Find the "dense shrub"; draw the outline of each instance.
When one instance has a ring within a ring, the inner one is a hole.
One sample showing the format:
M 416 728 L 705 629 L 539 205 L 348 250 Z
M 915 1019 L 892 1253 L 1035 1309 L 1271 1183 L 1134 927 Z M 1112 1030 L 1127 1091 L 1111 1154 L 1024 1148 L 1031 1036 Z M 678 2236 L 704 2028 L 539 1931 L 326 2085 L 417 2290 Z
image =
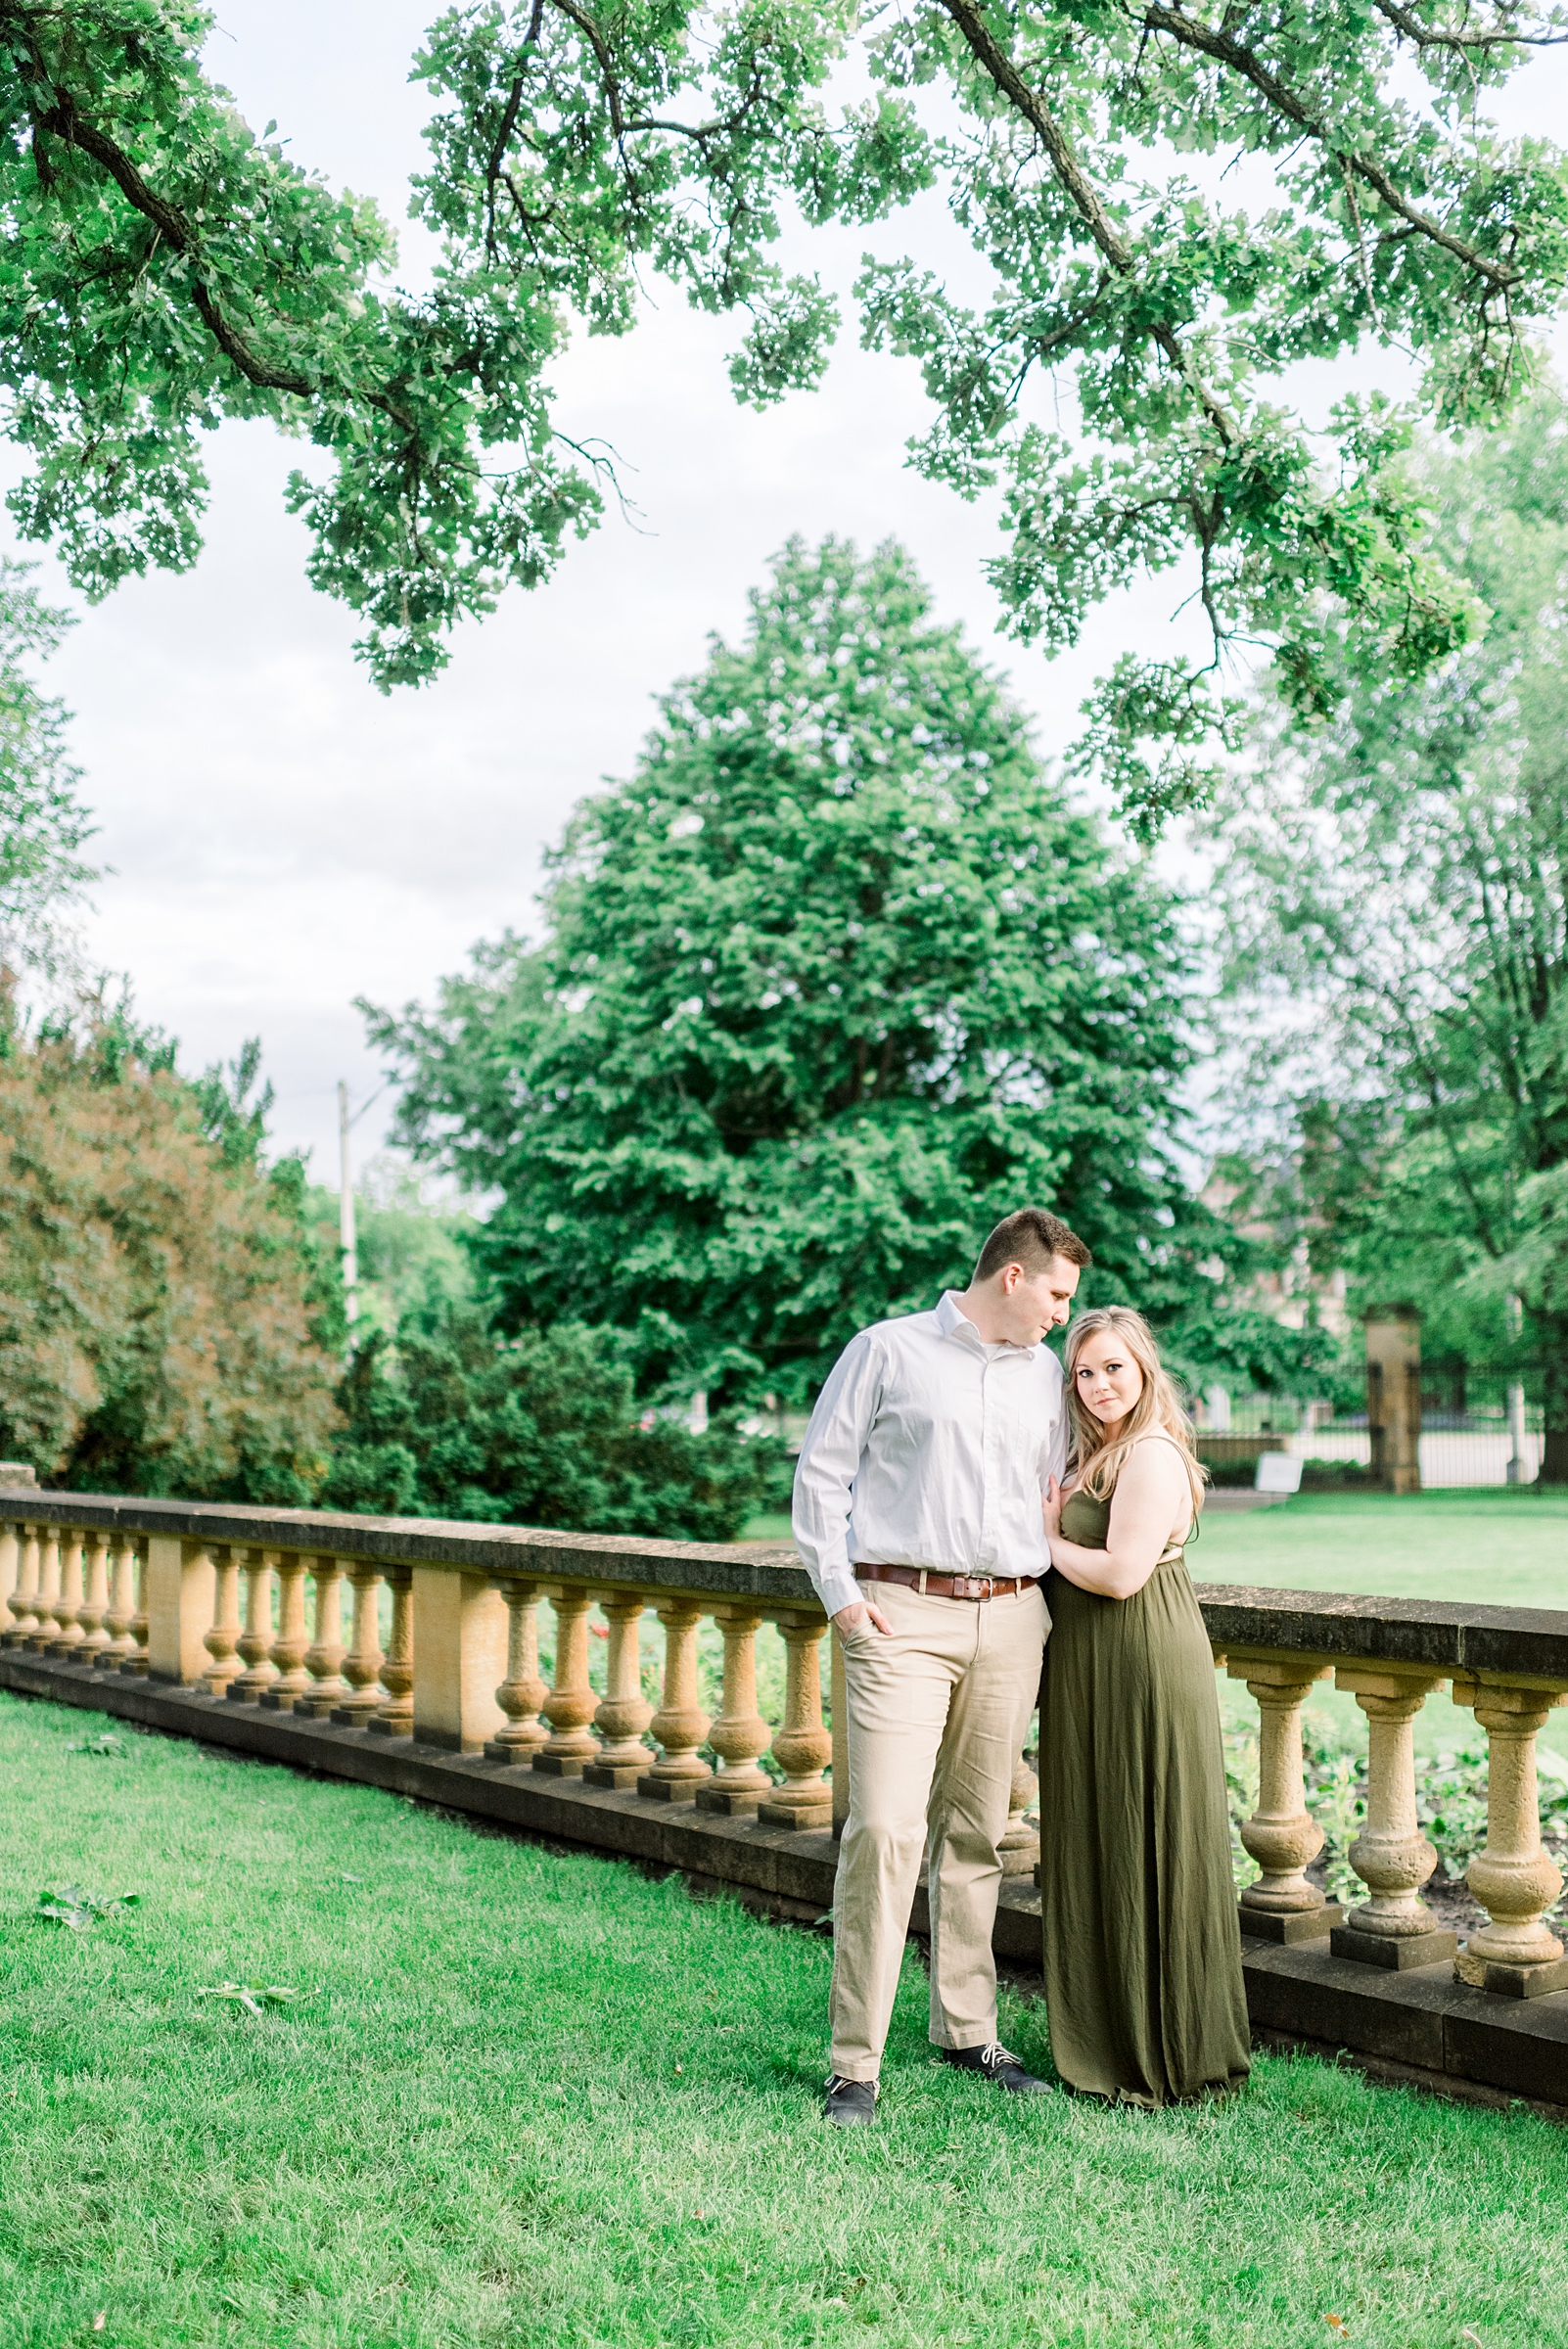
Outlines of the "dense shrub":
M 378 1332 L 363 1346 L 339 1393 L 346 1420 L 322 1496 L 322 1505 L 382 1514 L 432 1516 L 705 1541 L 731 1540 L 778 1483 L 780 1448 L 771 1438 L 743 1438 L 727 1423 L 695 1435 L 682 1418 L 642 1409 L 619 1333 L 569 1322 L 500 1340 L 472 1306 L 450 1305 L 430 1327 L 407 1316 L 393 1345 Z

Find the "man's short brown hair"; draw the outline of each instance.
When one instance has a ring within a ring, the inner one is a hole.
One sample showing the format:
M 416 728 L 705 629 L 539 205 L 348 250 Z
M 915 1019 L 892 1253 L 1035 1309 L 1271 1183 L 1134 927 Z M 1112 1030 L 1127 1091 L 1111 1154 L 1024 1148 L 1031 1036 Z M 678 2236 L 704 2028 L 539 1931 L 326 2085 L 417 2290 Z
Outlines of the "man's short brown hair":
M 1092 1264 L 1090 1249 L 1061 1220 L 1044 1210 L 1027 1206 L 1002 1220 L 990 1234 L 982 1250 L 974 1276 L 977 1282 L 988 1278 L 1012 1262 L 1020 1264 L 1028 1276 L 1035 1277 L 1046 1270 L 1053 1259 L 1060 1257 L 1083 1268 Z

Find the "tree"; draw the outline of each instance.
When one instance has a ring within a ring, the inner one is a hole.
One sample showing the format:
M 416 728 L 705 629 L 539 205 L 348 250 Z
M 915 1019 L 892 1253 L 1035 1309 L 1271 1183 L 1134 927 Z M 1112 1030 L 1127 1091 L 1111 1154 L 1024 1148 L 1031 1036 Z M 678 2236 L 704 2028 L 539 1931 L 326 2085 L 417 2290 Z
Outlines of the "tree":
M 1269 788 L 1239 778 L 1222 812 L 1231 979 L 1272 1078 L 1266 1094 L 1296 1139 L 1284 1162 L 1297 1219 L 1319 1262 L 1347 1264 L 1364 1301 L 1408 1295 L 1429 1308 L 1439 1345 L 1499 1359 L 1510 1349 L 1504 1301 L 1521 1291 L 1532 1313 L 1523 1346 L 1546 1360 L 1546 1478 L 1568 1482 L 1568 1235 L 1560 1212 L 1568 1131 L 1568 684 L 1561 640 L 1568 586 L 1568 416 L 1556 394 L 1542 394 L 1498 440 L 1425 462 L 1437 533 L 1491 615 L 1487 634 L 1418 692 L 1346 679 L 1334 724 L 1310 744 L 1277 727 L 1262 760 Z
M 498 1343 L 478 1310 L 447 1304 L 431 1313 L 407 1315 L 392 1347 L 380 1332 L 358 1351 L 341 1392 L 347 1423 L 336 1444 L 321 1505 L 384 1514 L 420 1515 L 698 1541 L 732 1541 L 764 1497 L 779 1463 L 767 1439 L 741 1439 L 729 1425 L 698 1434 L 673 1415 L 645 1411 L 637 1401 L 625 1348 L 614 1331 L 564 1323 Z
M 293 1159 L 266 1171 L 258 1160 L 266 1097 L 251 1098 L 258 1052 L 250 1046 L 228 1077 L 216 1069 L 193 1084 L 174 1073 L 171 1048 L 140 1035 L 123 1012 L 101 1013 L 80 1032 L 28 1036 L 12 1021 L 0 1040 L 0 1449 L 68 1488 L 309 1505 L 324 1474 L 333 1417 L 331 1343 L 340 1341 L 304 1230 L 302 1168 Z
M 392 240 L 370 205 L 333 194 L 250 131 L 197 63 L 211 15 L 192 0 L 0 0 L 6 243 L 0 308 L 13 435 L 34 463 L 10 504 L 24 534 L 52 538 L 88 594 L 151 564 L 189 565 L 205 491 L 196 437 L 226 415 L 266 415 L 332 454 L 332 483 L 295 476 L 290 499 L 315 532 L 310 576 L 365 617 L 359 650 L 383 686 L 432 674 L 456 618 L 488 610 L 507 583 L 537 584 L 602 510 L 608 456 L 569 442 L 552 421 L 549 371 L 571 329 L 625 333 L 648 272 L 669 278 L 698 307 L 749 320 L 729 370 L 738 397 L 761 405 L 820 381 L 839 317 L 817 277 L 786 274 L 771 253 L 786 218 L 858 228 L 939 186 L 993 295 L 980 309 L 907 258 L 867 259 L 857 287 L 865 341 L 918 360 L 934 413 L 912 462 L 967 496 L 999 483 L 1009 546 L 992 569 L 1018 635 L 1060 651 L 1105 592 L 1137 573 L 1181 565 L 1212 624 L 1216 667 L 1238 640 L 1270 644 L 1295 707 L 1323 709 L 1330 647 L 1344 643 L 1373 668 L 1416 677 L 1462 640 L 1473 616 L 1419 530 L 1399 462 L 1408 420 L 1374 398 L 1343 402 L 1324 448 L 1279 402 L 1278 379 L 1300 360 L 1340 358 L 1370 339 L 1415 354 L 1419 401 L 1446 424 L 1499 414 L 1530 371 L 1520 336 L 1558 301 L 1568 236 L 1563 163 L 1543 142 L 1501 140 L 1475 103 L 1563 26 L 1555 4 L 1302 0 L 1246 18 L 1150 0 L 1065 0 L 1035 7 L 911 0 L 866 18 L 848 0 L 746 0 L 714 15 L 673 0 L 474 0 L 439 16 L 413 69 L 438 102 L 414 204 L 444 251 L 428 299 L 388 292 Z M 1084 746 L 1146 827 L 1208 787 L 1215 730 L 1232 715 L 1187 663 L 1128 658 L 1095 692 Z M 1080 441 L 1032 417 L 1026 392 L 1068 369 Z M 858 71 L 872 95 L 841 106 L 836 86 Z
M 372 1035 L 402 1074 L 401 1139 L 501 1202 L 475 1239 L 479 1260 L 508 1326 L 592 1319 L 638 1332 L 641 1374 L 730 1394 L 807 1393 L 856 1327 L 966 1278 L 991 1223 L 1025 1201 L 1050 1202 L 1090 1241 L 1105 1293 L 1132 1292 L 1157 1312 L 1185 1293 L 1196 1222 L 1169 1155 L 1184 1043 L 1185 960 L 1174 905 L 1141 866 L 1118 856 L 1040 770 L 1021 715 L 952 629 L 936 624 L 907 555 L 892 544 L 865 560 L 832 538 L 814 551 L 793 541 L 776 561 L 739 647 L 714 640 L 707 668 L 668 695 L 634 777 L 582 805 L 553 861 L 538 947 L 510 935 L 478 950 L 472 972 L 443 984 L 434 1011 L 370 1012 Z
M 58 972 L 69 949 L 65 925 L 68 909 L 92 874 L 78 853 L 94 829 L 75 793 L 79 775 L 65 751 L 67 714 L 59 701 L 43 697 L 28 674 L 23 662 L 55 649 L 68 617 L 41 604 L 22 566 L 0 560 L 0 963 L 13 971 L 29 966 L 47 973 Z

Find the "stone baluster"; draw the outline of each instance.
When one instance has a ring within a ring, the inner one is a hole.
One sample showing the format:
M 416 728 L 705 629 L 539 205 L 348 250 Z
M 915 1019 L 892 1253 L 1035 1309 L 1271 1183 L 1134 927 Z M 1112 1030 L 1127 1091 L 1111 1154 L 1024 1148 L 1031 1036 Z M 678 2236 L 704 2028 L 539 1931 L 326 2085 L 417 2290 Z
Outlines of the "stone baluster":
M 109 1543 L 107 1535 L 99 1530 L 89 1530 L 84 1537 L 84 1594 L 76 1615 L 82 1635 L 76 1660 L 90 1667 L 95 1666 L 109 1645 L 111 1635 L 105 1624 L 110 1601 L 108 1576 Z
M 200 1685 L 205 1693 L 222 1699 L 241 1669 L 238 1645 L 240 1631 L 239 1602 L 239 1565 L 233 1548 L 227 1544 L 215 1544 L 208 1547 L 212 1570 L 212 1622 L 202 1642 L 212 1660 L 202 1676 Z
M 654 1759 L 644 1737 L 655 1708 L 643 1696 L 641 1674 L 641 1625 L 646 1602 L 644 1593 L 617 1588 L 597 1594 L 608 1625 L 606 1695 L 597 1708 L 594 1724 L 601 1740 L 599 1756 L 583 1773 L 585 1784 L 624 1790 L 633 1787 Z
M 60 1600 L 62 1561 L 60 1530 L 51 1524 L 40 1527 L 40 1553 L 39 1576 L 34 1603 L 36 1629 L 29 1632 L 25 1644 L 30 1652 L 47 1653 L 58 1635 L 59 1627 L 57 1611 Z
M 708 1739 L 724 1765 L 718 1773 L 697 1788 L 695 1799 L 700 1810 L 728 1817 L 755 1817 L 761 1803 L 772 1792 L 772 1781 L 758 1760 L 770 1744 L 770 1729 L 758 1711 L 756 1677 L 756 1635 L 762 1618 L 753 1607 L 734 1605 L 714 1610 L 724 1643 L 722 1708 Z
M 678 1598 L 658 1607 L 657 1614 L 667 1635 L 662 1704 L 649 1727 L 662 1751 L 637 1783 L 637 1792 L 646 1799 L 673 1802 L 693 1801 L 698 1785 L 712 1775 L 711 1767 L 697 1751 L 709 1734 L 710 1719 L 700 1708 L 697 1693 L 697 1635 L 703 1614 L 701 1604 Z
M 1331 1665 L 1310 1658 L 1253 1658 L 1232 1654 L 1225 1665 L 1229 1679 L 1243 1681 L 1260 1708 L 1260 1791 L 1257 1811 L 1240 1828 L 1242 1843 L 1264 1873 L 1240 1895 L 1241 1927 L 1246 1934 L 1287 1943 L 1321 1937 L 1343 1921 L 1343 1911 L 1307 1879 L 1305 1870 L 1321 1849 L 1324 1835 L 1306 1808 L 1301 1721 L 1302 1708 L 1313 1684 L 1331 1671 Z
M 316 1554 L 309 1568 L 314 1586 L 314 1619 L 312 1642 L 304 1657 L 311 1686 L 295 1700 L 295 1713 L 313 1718 L 329 1718 L 348 1693 L 348 1686 L 340 1670 L 345 1656 L 341 1618 L 342 1561 L 329 1553 Z
M 130 1652 L 121 1659 L 120 1673 L 129 1677 L 149 1677 L 151 1661 L 150 1639 L 151 1624 L 148 1583 L 150 1568 L 148 1538 L 140 1537 L 134 1540 L 134 1597 L 130 1633 L 133 1644 Z
M 84 1535 L 80 1528 L 62 1529 L 60 1537 L 60 1583 L 54 1612 L 57 1629 L 45 1651 L 52 1657 L 74 1660 L 85 1636 L 80 1618 L 80 1611 L 84 1600 L 83 1550 Z
M 246 1586 L 244 1627 L 237 1640 L 237 1651 L 246 1668 L 229 1681 L 226 1693 L 229 1702 L 256 1704 L 277 1676 L 271 1657 L 272 1632 L 271 1620 L 272 1557 L 264 1548 L 253 1547 L 246 1550 L 243 1563 Z
M 1032 1824 L 1027 1816 L 1038 1793 L 1038 1779 L 1020 1754 L 1014 1766 L 1010 1794 L 1008 1824 L 997 1846 L 1003 1876 L 1035 1877 L 1040 1860 L 1040 1839 L 1038 1825 Z
M 599 1704 L 588 1676 L 587 1617 L 594 1600 L 590 1591 L 575 1588 L 552 1587 L 549 1591 L 556 1622 L 556 1646 L 553 1681 L 541 1709 L 551 1726 L 551 1734 L 531 1760 L 534 1771 L 562 1777 L 580 1777 L 585 1768 L 599 1757 L 599 1745 L 589 1727 Z
M 532 1580 L 501 1575 L 494 1583 L 507 1607 L 507 1660 L 505 1677 L 495 1691 L 495 1701 L 506 1717 L 505 1724 L 484 1746 L 485 1758 L 508 1766 L 527 1767 L 547 1743 L 550 1733 L 539 1719 L 540 1709 L 551 1692 L 539 1668 L 537 1609 L 541 1587 Z
M 16 1587 L 10 1601 L 12 1626 L 3 1635 L 6 1647 L 25 1647 L 38 1627 L 37 1602 L 40 1577 L 41 1551 L 40 1527 L 25 1524 L 18 1528 L 19 1564 Z
M 382 1662 L 379 1621 L 380 1567 L 359 1560 L 348 1566 L 348 1580 L 353 1593 L 349 1648 L 343 1661 L 343 1674 L 351 1691 L 334 1709 L 330 1718 L 341 1727 L 365 1727 L 383 1704 L 383 1691 L 379 1683 Z
M 392 1617 L 388 1648 L 382 1662 L 381 1681 L 387 1692 L 385 1700 L 365 1726 L 370 1732 L 384 1736 L 412 1736 L 413 1727 L 413 1567 L 405 1565 L 385 1568 L 384 1579 L 392 1595 Z
M 1429 1692 L 1444 1685 L 1441 1679 L 1358 1665 L 1336 1669 L 1336 1687 L 1353 1693 L 1368 1721 L 1368 1788 L 1365 1825 L 1350 1849 L 1349 1862 L 1371 1895 L 1330 1933 L 1332 1955 L 1398 1970 L 1441 1962 L 1454 1957 L 1456 1937 L 1440 1927 L 1419 1895 L 1436 1864 L 1436 1852 L 1420 1830 L 1417 1815 L 1412 1725 Z
M 136 1555 L 134 1538 L 117 1529 L 109 1539 L 110 1596 L 104 1620 L 110 1637 L 96 1659 L 101 1669 L 117 1672 L 137 1650 L 132 1629 L 136 1611 L 135 1589 Z
M 304 1586 L 306 1559 L 300 1552 L 280 1551 L 276 1566 L 279 1594 L 279 1624 L 269 1654 L 277 1674 L 258 1699 L 264 1708 L 289 1712 L 311 1688 L 311 1677 L 305 1666 L 307 1648 Z
M 10 1520 L 0 1521 L 0 1645 L 9 1644 L 11 1632 L 20 1611 L 12 1605 L 19 1587 L 22 1555 L 22 1529 Z
M 1454 1960 L 1455 1979 L 1473 1987 L 1507 1996 L 1528 1998 L 1568 1988 L 1568 1961 L 1561 1942 L 1542 1920 L 1562 1889 L 1563 1878 L 1542 1845 L 1535 1740 L 1550 1710 L 1564 1701 L 1565 1692 L 1510 1683 L 1454 1679 L 1453 1700 L 1473 1709 L 1489 1744 L 1487 1845 L 1470 1862 L 1466 1879 L 1472 1896 L 1488 1912 L 1488 1923 L 1471 1934 Z
M 822 1830 L 831 1825 L 833 1798 L 823 1772 L 832 1755 L 832 1736 L 824 1723 L 820 1677 L 820 1648 L 827 1627 L 822 1616 L 781 1615 L 776 1619 L 786 1645 L 786 1689 L 783 1721 L 771 1742 L 771 1755 L 785 1774 L 783 1784 L 774 1786 L 757 1812 L 761 1824 L 799 1830 Z

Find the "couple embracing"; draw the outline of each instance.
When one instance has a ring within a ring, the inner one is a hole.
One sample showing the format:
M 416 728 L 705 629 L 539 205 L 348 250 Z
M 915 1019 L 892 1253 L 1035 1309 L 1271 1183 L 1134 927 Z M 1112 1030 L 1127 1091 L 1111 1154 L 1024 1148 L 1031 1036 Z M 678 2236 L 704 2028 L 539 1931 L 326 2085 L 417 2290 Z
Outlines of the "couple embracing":
M 1090 1310 L 1070 1326 L 1065 1372 L 1043 1340 L 1068 1320 L 1087 1247 L 1055 1216 L 1026 1207 L 990 1234 L 968 1288 L 945 1293 L 936 1310 L 875 1324 L 851 1342 L 822 1390 L 801 1451 L 794 1497 L 794 1538 L 843 1646 L 851 1788 L 835 1887 L 828 2119 L 849 2126 L 875 2119 L 882 2058 L 922 1856 L 929 1854 L 932 2040 L 945 2059 L 1013 2095 L 1045 2089 L 998 2040 L 992 1931 L 1014 1767 L 1039 1693 L 1043 1966 L 1052 2059 L 1072 2090 L 1151 2108 L 1240 2085 L 1250 2053 L 1212 1654 L 1182 1557 L 1203 1495 L 1188 1428 L 1146 1323 L 1127 1307 Z

